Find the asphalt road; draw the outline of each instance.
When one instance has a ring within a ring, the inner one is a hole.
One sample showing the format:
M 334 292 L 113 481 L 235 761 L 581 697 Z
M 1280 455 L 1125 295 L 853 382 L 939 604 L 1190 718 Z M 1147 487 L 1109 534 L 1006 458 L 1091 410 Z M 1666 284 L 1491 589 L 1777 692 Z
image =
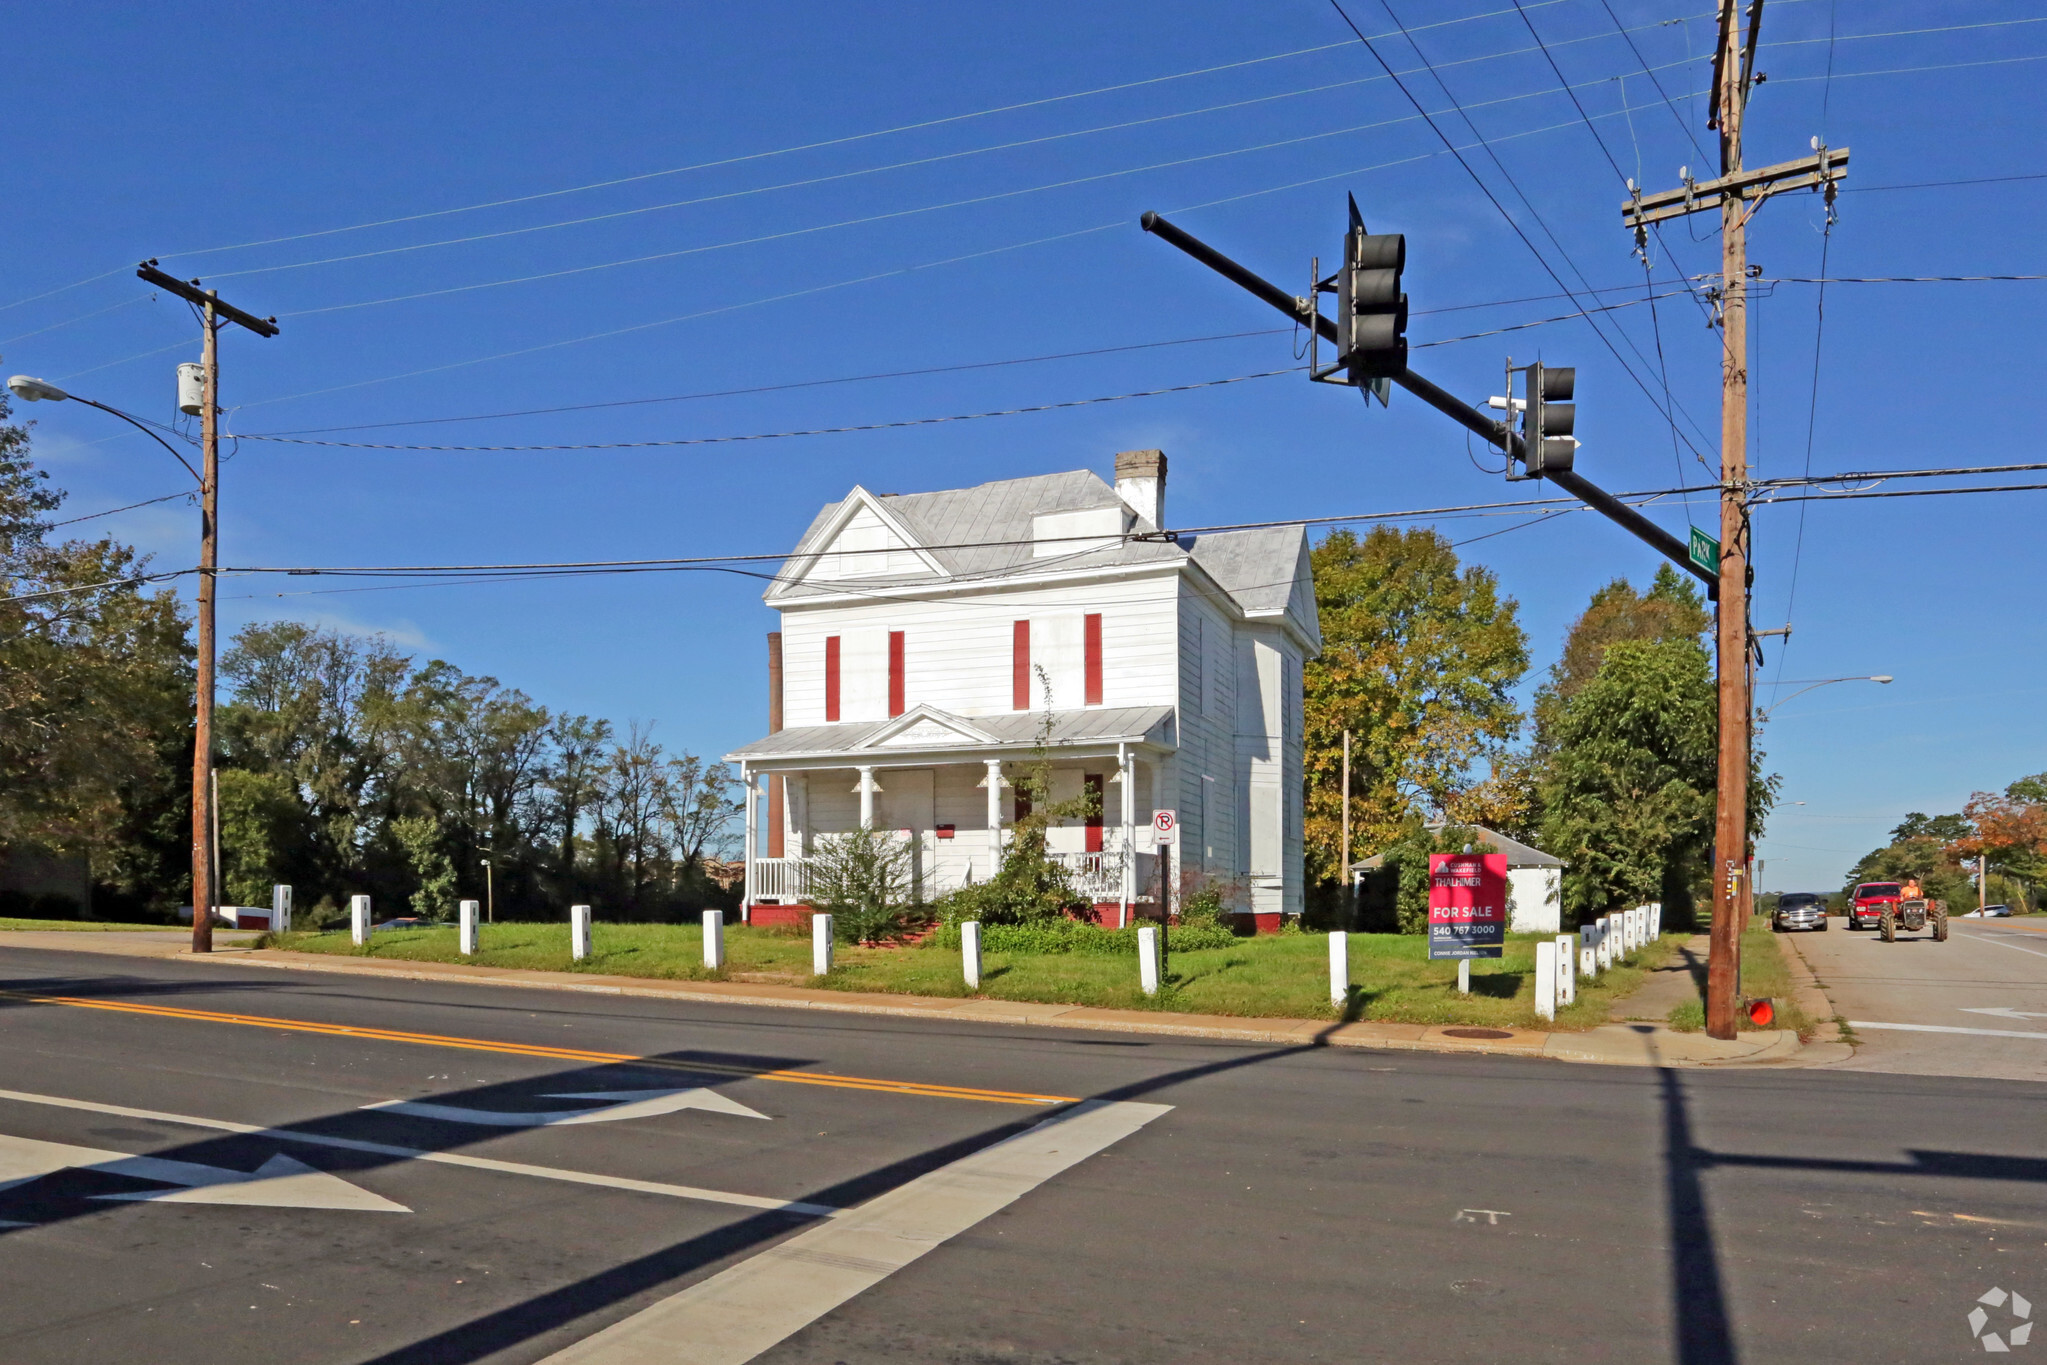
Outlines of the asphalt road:
M 1799 933 L 1796 941 L 1839 1013 L 1853 1024 L 1858 1045 L 1853 1059 L 1838 1064 L 1839 1069 L 2047 1081 L 2047 933 L 2026 921 L 1956 920 L 1945 943 L 1933 941 L 1929 931 L 1901 936 L 1888 945 L 1873 931 L 1846 931 L 1838 918 L 1826 933 Z
M 1516 1059 L 1258 1047 L 385 980 L 0 948 L 0 1361 L 41 1362 L 564 1362 L 575 1365 L 713 1361 L 1023 1363 L 1360 1361 L 1942 1361 L 1982 1354 L 1967 1314 L 1992 1287 L 2047 1302 L 2047 1170 L 2038 1084 L 1868 1072 L 1661 1071 Z M 1984 1319 L 1985 1332 L 2021 1325 L 2007 1298 Z

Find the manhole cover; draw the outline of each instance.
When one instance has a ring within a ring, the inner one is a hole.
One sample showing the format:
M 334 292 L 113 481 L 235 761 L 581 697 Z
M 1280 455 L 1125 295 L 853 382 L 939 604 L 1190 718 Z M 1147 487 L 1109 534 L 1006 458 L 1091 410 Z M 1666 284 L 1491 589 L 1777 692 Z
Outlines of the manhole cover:
M 1441 1030 L 1445 1036 L 1467 1039 L 1484 1040 L 1509 1039 L 1514 1036 L 1510 1031 L 1475 1027 L 1452 1027 Z

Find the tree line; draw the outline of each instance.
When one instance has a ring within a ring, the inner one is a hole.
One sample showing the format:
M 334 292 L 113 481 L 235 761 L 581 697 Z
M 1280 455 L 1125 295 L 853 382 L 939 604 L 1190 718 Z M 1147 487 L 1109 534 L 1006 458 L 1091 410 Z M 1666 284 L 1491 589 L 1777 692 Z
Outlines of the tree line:
M 650 727 L 550 711 L 519 690 L 437 659 L 417 661 L 385 640 L 287 621 L 246 626 L 221 654 L 216 773 L 224 902 L 268 905 L 273 883 L 292 884 L 302 923 L 337 915 L 351 894 L 370 894 L 378 912 L 447 917 L 461 898 L 492 897 L 499 918 L 555 917 L 571 902 L 587 902 L 620 919 L 666 919 L 732 901 L 707 864 L 732 852 L 738 796 L 725 765 L 665 749 Z M 189 902 L 194 669 L 189 617 L 173 591 L 141 584 L 67 591 L 142 576 L 147 561 L 113 539 L 60 539 L 62 495 L 33 464 L 28 434 L 0 399 L 0 599 L 0 726 L 0 877 L 36 861 L 86 865 L 90 905 L 70 907 L 103 918 L 168 919 Z M 18 889 L 0 892 L 0 912 L 61 913 L 67 908 Z
M 2039 909 L 2042 886 L 2047 886 L 2047 771 L 2015 780 L 2000 792 L 1975 792 L 1961 812 L 1935 815 L 1912 811 L 1890 833 L 1890 842 L 1864 855 L 1850 870 L 1843 888 L 1844 895 L 1860 882 L 1918 879 L 1927 898 L 1945 900 L 1953 911 L 1967 911 L 1979 903 L 2008 905 L 2018 914 Z M 1978 860 L 1986 862 L 1986 884 L 1979 889 L 1975 881 Z
M 1311 901 L 1331 914 L 1351 860 L 1378 852 L 1413 871 L 1446 837 L 1440 827 L 1484 826 L 1563 858 L 1563 908 L 1580 923 L 1617 908 L 1661 899 L 1670 924 L 1689 923 L 1694 905 L 1708 896 L 1715 806 L 1717 711 L 1709 637 L 1712 619 L 1697 588 L 1666 564 L 1644 592 L 1618 578 L 1593 594 L 1526 708 L 1516 699 L 1530 667 L 1529 645 L 1514 602 L 1488 568 L 1460 565 L 1452 545 L 1434 530 L 1378 528 L 1363 536 L 1338 530 L 1311 550 L 1325 648 L 1305 669 L 1306 835 Z M 1762 773 L 1759 749 L 1749 787 L 1751 831 L 1759 835 L 1776 783 Z M 1351 731 L 1351 848 L 1342 848 L 1342 736 Z

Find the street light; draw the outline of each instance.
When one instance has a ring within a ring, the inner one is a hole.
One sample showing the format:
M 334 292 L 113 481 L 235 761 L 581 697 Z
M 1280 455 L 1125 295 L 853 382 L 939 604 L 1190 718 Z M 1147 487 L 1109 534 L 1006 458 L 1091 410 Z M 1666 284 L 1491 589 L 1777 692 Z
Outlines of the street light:
M 1893 681 L 1892 675 L 1856 675 L 1817 680 L 1788 680 L 1789 684 L 1805 683 L 1797 692 L 1781 698 L 1769 707 L 1758 711 L 1758 721 L 1766 721 L 1774 710 L 1795 697 L 1820 687 L 1844 682 L 1865 681 L 1886 685 Z
M 480 864 L 486 871 L 487 895 L 486 901 L 487 921 L 494 923 L 494 866 L 491 858 L 480 858 Z
M 76 401 L 116 416 L 148 435 L 180 462 L 194 478 L 203 484 L 199 471 L 160 435 L 143 421 L 121 410 L 99 402 L 72 394 L 46 381 L 26 375 L 14 375 L 7 382 L 7 388 L 23 401 Z

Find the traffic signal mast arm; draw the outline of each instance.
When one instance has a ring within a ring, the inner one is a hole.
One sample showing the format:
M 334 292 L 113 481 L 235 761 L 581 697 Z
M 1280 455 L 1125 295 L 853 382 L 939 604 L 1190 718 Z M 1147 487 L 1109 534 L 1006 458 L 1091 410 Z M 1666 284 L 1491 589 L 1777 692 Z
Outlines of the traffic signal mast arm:
M 1141 220 L 1143 228 L 1179 249 L 1335 344 L 1340 341 L 1337 322 L 1321 315 L 1313 299 L 1293 296 L 1173 225 L 1156 213 L 1147 212 Z M 1702 569 L 1691 557 L 1686 544 L 1604 490 L 1572 471 L 1549 469 L 1538 474 L 1611 520 L 1708 585 L 1709 595 L 1717 597 L 1717 576 Z M 1507 421 L 1497 421 L 1405 366 L 1388 377 L 1424 402 L 1510 455 L 1527 463 L 1526 444 Z

